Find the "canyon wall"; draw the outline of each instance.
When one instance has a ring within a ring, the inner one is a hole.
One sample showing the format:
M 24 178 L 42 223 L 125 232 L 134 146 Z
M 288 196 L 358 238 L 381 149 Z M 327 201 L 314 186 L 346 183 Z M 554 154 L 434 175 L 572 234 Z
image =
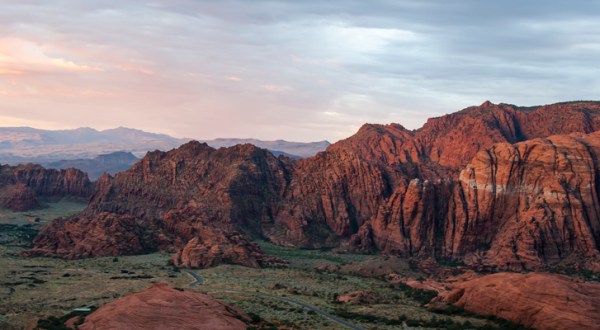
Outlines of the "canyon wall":
M 529 108 L 486 102 L 480 106 L 468 108 L 453 114 L 431 119 L 419 130 L 408 130 L 397 124 L 385 125 L 365 124 L 354 136 L 334 144 L 312 158 L 297 160 L 273 156 L 268 152 L 250 145 L 214 149 L 194 141 L 168 153 L 152 152 L 125 173 L 100 178 L 89 207 L 75 219 L 59 221 L 43 230 L 29 254 L 79 257 L 138 253 L 154 249 L 179 250 L 194 238 L 202 239 L 204 227 L 216 228 L 225 232 L 237 231 L 250 237 L 265 237 L 278 244 L 310 248 L 335 247 L 351 251 L 374 251 L 403 256 L 429 256 L 460 261 L 473 265 L 498 269 L 537 269 L 561 264 L 597 269 L 600 228 L 597 175 L 599 135 L 593 132 L 600 129 L 600 102 L 576 102 Z M 119 236 L 116 227 L 133 226 L 127 235 Z M 103 234 L 98 238 L 89 232 L 90 227 Z
M 39 197 L 52 197 L 52 198 L 68 196 L 86 198 L 90 196 L 92 191 L 92 184 L 89 180 L 87 174 L 79 170 L 71 168 L 62 170 L 46 169 L 39 165 L 29 164 L 24 165 L 14 166 L 5 165 L 0 166 L 0 207 L 16 211 L 24 211 L 35 208 L 40 207 Z

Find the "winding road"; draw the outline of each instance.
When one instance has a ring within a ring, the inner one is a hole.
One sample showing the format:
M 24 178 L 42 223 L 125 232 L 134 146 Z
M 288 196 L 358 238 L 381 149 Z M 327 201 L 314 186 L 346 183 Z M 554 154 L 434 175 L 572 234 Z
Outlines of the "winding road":
M 186 273 L 192 277 L 195 281 L 189 284 L 190 287 L 194 287 L 199 285 L 203 283 L 204 281 L 204 279 L 202 277 L 195 273 L 189 270 L 185 269 L 181 270 Z
M 313 305 L 297 300 L 285 297 L 282 297 L 260 292 L 241 291 L 233 290 L 226 290 L 222 291 L 212 292 L 213 293 L 240 294 L 259 296 L 269 298 L 276 300 L 298 305 L 313 311 L 318 314 L 323 316 L 333 321 L 350 329 L 357 330 L 363 330 L 363 328 L 359 327 L 340 318 L 328 313 Z
M 358 330 L 364 330 L 360 327 L 348 322 L 345 320 L 328 313 L 313 305 L 297 300 L 286 297 L 278 296 L 260 292 L 243 291 L 231 290 L 225 290 L 223 291 L 208 292 L 211 293 L 240 294 L 258 296 L 269 298 L 280 301 L 301 306 L 315 312 L 316 313 L 349 329 Z M 204 279 L 196 273 L 186 269 L 181 270 L 192 277 L 196 280 L 188 285 L 191 287 L 195 287 L 203 283 Z

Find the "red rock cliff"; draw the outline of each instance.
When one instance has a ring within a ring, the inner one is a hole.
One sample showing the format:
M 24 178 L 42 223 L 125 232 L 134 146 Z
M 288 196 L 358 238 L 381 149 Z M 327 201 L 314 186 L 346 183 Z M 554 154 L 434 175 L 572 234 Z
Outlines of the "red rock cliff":
M 541 330 L 550 329 L 598 329 L 600 324 L 600 283 L 588 283 L 564 276 L 541 273 L 518 274 L 512 273 L 499 273 L 485 276 L 459 284 L 449 293 L 445 295 L 444 300 L 457 306 L 482 315 L 494 315 L 530 327 Z
M 0 207 L 6 208 L 16 211 L 23 211 L 34 208 L 39 207 L 38 197 L 62 197 L 66 196 L 81 197 L 88 197 L 91 195 L 92 185 L 85 173 L 76 169 L 57 170 L 51 169 L 46 169 L 39 165 L 27 164 L 28 165 L 11 166 L 5 165 L 0 167 Z
M 365 125 L 355 136 L 332 145 L 324 153 L 298 162 L 273 226 L 268 228 L 266 235 L 279 244 L 313 247 L 332 245 L 349 238 L 348 248 L 365 251 L 376 249 L 389 253 L 410 256 L 430 255 L 511 269 L 534 268 L 557 264 L 564 260 L 579 261 L 594 269 L 599 247 L 596 183 L 597 160 L 595 146 L 598 136 L 560 137 L 543 140 L 535 140 L 555 133 L 590 132 L 600 127 L 600 104 L 585 102 L 526 109 L 488 103 L 453 114 L 429 120 L 421 130 L 408 131 L 399 125 Z M 477 181 L 486 187 L 475 194 L 468 182 L 470 172 L 483 176 L 495 171 L 511 178 L 482 177 Z M 493 190 L 492 183 L 501 185 L 496 190 L 508 189 L 510 193 L 488 194 Z M 555 201 L 543 195 L 558 190 L 560 195 Z M 545 203 L 546 216 L 542 212 L 539 203 Z M 574 163 L 572 169 L 562 164 Z M 528 140 L 515 146 L 510 143 Z M 563 177 L 576 179 L 564 181 Z
M 150 249 L 181 249 L 195 237 L 201 238 L 203 227 L 210 226 L 226 232 L 239 231 L 251 236 L 265 236 L 279 244 L 306 247 L 338 246 L 341 242 L 346 249 L 365 251 L 379 250 L 387 253 L 408 256 L 432 256 L 466 261 L 471 264 L 502 269 L 533 269 L 565 263 L 576 266 L 597 267 L 599 234 L 596 134 L 548 137 L 554 134 L 589 133 L 600 128 L 600 103 L 584 102 L 525 108 L 488 103 L 430 120 L 420 130 L 410 131 L 399 125 L 364 125 L 355 136 L 334 144 L 314 157 L 295 162 L 275 157 L 261 149 L 248 145 L 215 150 L 194 141 L 168 153 L 152 152 L 126 172 L 100 179 L 90 205 L 77 219 L 60 222 L 46 228 L 35 241 L 35 253 L 76 257 L 140 252 Z M 132 226 L 129 234 L 117 240 L 111 238 L 116 229 L 123 225 Z M 103 227 L 93 232 L 104 235 L 91 234 L 87 226 Z M 114 219 L 103 224 L 94 219 Z
M 565 259 L 582 260 L 590 268 L 596 268 L 596 264 L 600 259 L 600 207 L 598 194 L 600 179 L 598 158 L 600 154 L 600 131 L 589 135 L 579 134 L 565 135 L 531 140 L 513 145 L 507 144 L 498 144 L 487 150 L 481 151 L 461 173 L 459 179 L 462 208 L 458 208 L 452 216 L 461 220 L 455 223 L 447 222 L 446 233 L 446 247 L 452 255 L 469 257 L 468 262 L 488 264 L 515 270 L 538 268 L 542 265 L 555 265 Z
M 58 256 L 73 258 L 143 253 L 157 250 L 178 251 L 177 265 L 184 267 L 203 267 L 225 262 L 237 263 L 249 266 L 257 266 L 264 258 L 259 247 L 246 241 L 241 235 L 236 239 L 230 235 L 234 230 L 250 236 L 260 235 L 263 226 L 273 222 L 274 207 L 278 204 L 288 180 L 289 165 L 287 160 L 276 158 L 267 151 L 250 145 L 240 145 L 229 148 L 214 149 L 194 141 L 169 152 L 151 152 L 128 171 L 118 174 L 113 178 L 106 175 L 99 179 L 89 205 L 86 210 L 74 219 L 58 220 L 43 229 L 35 240 L 33 249 L 24 253 L 30 255 Z M 200 242 L 210 241 L 222 247 L 211 256 L 199 261 Z

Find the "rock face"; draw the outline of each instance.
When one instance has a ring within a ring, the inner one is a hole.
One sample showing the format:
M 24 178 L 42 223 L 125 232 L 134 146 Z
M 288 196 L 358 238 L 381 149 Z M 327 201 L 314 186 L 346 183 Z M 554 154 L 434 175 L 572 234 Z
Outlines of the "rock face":
M 482 106 L 469 108 L 457 113 L 430 120 L 418 131 L 409 131 L 398 125 L 364 125 L 355 136 L 332 145 L 325 153 L 298 162 L 274 225 L 266 230 L 266 236 L 280 244 L 313 247 L 337 245 L 340 239 L 357 251 L 379 250 L 389 254 L 462 260 L 474 265 L 484 265 L 501 269 L 536 269 L 566 261 L 595 269 L 598 259 L 600 218 L 597 212 L 598 199 L 596 178 L 598 165 L 596 146 L 599 136 L 595 134 L 557 137 L 539 140 L 555 133 L 590 132 L 600 128 L 600 104 L 587 102 L 555 105 L 526 109 L 486 102 Z M 472 172 L 478 176 L 479 189 L 475 192 L 469 178 Z M 490 174 L 504 172 L 502 179 Z M 551 196 L 550 191 L 556 191 L 560 196 Z M 521 150 L 511 153 L 500 150 Z
M 250 319 L 245 313 L 232 307 L 217 301 L 206 295 L 189 291 L 180 291 L 173 288 L 164 283 L 157 283 L 148 289 L 129 295 L 103 306 L 93 313 L 86 317 L 85 322 L 77 328 L 82 330 L 105 329 L 204 329 L 226 330 L 233 329 L 247 329 L 246 324 L 242 321 Z
M 28 165 L 10 166 L 6 165 L 0 166 L 0 207 L 16 211 L 23 211 L 39 207 L 39 197 L 63 197 L 67 196 L 80 197 L 88 197 L 91 195 L 92 185 L 85 173 L 75 169 L 56 170 L 46 169 L 39 165 L 27 164 Z
M 183 265 L 192 265 L 190 251 L 205 251 L 204 238 L 214 229 L 225 233 L 238 232 L 250 237 L 266 237 L 277 244 L 310 248 L 341 246 L 344 250 L 375 251 L 402 256 L 431 257 L 464 261 L 478 267 L 501 269 L 539 269 L 560 264 L 599 270 L 600 220 L 598 190 L 598 148 L 600 135 L 590 133 L 600 128 L 600 102 L 577 102 L 529 108 L 487 102 L 479 106 L 430 120 L 419 130 L 410 131 L 399 125 L 364 125 L 354 136 L 332 145 L 312 158 L 295 161 L 282 157 L 277 158 L 264 150 L 248 145 L 217 149 L 193 141 L 173 151 L 150 153 L 126 172 L 100 178 L 89 206 L 77 219 L 58 221 L 42 231 L 30 253 L 74 257 L 139 252 L 158 249 L 178 251 Z M 122 227 L 129 228 L 128 234 L 119 234 Z M 230 238 L 220 237 L 218 242 L 227 242 Z M 198 266 L 206 262 L 197 258 Z
M 273 257 L 269 257 L 264 254 L 258 245 L 250 242 L 241 234 L 234 232 L 227 233 L 210 230 L 206 230 L 200 235 L 191 239 L 188 243 L 173 256 L 173 262 L 175 266 L 183 268 L 208 268 L 223 263 L 238 264 L 250 267 L 259 267 L 268 264 L 283 263 L 283 261 Z
M 452 255 L 468 257 L 469 262 L 497 265 L 502 268 L 518 270 L 533 269 L 545 264 L 554 265 L 567 258 L 580 260 L 590 269 L 596 268 L 595 262 L 600 261 L 600 207 L 598 194 L 600 179 L 598 158 L 600 154 L 600 131 L 589 135 L 578 134 L 555 136 L 544 139 L 535 139 L 513 145 L 507 144 L 498 144 L 487 150 L 478 153 L 471 163 L 462 171 L 459 178 L 463 206 L 454 211 L 455 218 L 463 218 L 463 222 L 454 224 L 447 222 L 446 232 L 455 234 L 446 236 L 446 247 Z
M 36 195 L 34 190 L 21 183 L 16 183 L 18 184 L 7 185 L 1 188 L 0 189 L 0 207 L 4 209 L 15 211 L 25 211 L 41 207 Z
M 167 153 L 157 151 L 149 154 L 129 170 L 118 174 L 113 178 L 108 175 L 103 176 L 97 181 L 95 191 L 86 210 L 74 219 L 58 220 L 43 229 L 35 240 L 33 250 L 26 251 L 24 255 L 60 256 L 70 258 L 144 253 L 157 250 L 178 251 L 175 258 L 176 264 L 182 267 L 198 267 L 211 266 L 221 262 L 229 262 L 252 266 L 257 266 L 268 260 L 259 247 L 248 242 L 242 235 L 232 233 L 236 231 L 251 236 L 260 234 L 262 225 L 273 222 L 274 207 L 278 204 L 289 179 L 289 161 L 282 158 L 276 158 L 267 151 L 250 145 L 242 145 L 216 150 L 204 144 L 191 142 Z
M 454 305 L 479 314 L 494 315 L 536 329 L 598 329 L 600 324 L 600 284 L 583 282 L 564 276 L 541 273 L 518 274 L 514 273 L 499 273 L 485 276 L 459 284 L 450 293 L 445 296 L 444 300 Z

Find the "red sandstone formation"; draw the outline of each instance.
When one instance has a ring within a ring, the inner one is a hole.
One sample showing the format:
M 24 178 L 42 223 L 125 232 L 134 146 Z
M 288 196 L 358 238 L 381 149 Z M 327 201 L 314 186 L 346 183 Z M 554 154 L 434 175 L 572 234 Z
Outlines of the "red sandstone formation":
M 494 315 L 528 327 L 542 330 L 547 329 L 600 329 L 600 284 L 580 281 L 565 276 L 540 273 L 519 274 L 513 273 L 499 273 L 485 276 L 459 284 L 442 299 L 454 305 L 479 314 Z
M 455 218 L 464 220 L 455 224 L 447 222 L 445 230 L 455 235 L 445 235 L 447 252 L 457 256 L 465 256 L 467 263 L 495 265 L 501 268 L 518 270 L 538 268 L 543 265 L 555 265 L 566 259 L 580 260 L 587 268 L 595 268 L 595 261 L 600 260 L 600 207 L 598 195 L 599 183 L 600 131 L 589 135 L 581 134 L 554 136 L 544 139 L 535 139 L 513 145 L 507 144 L 498 144 L 487 150 L 478 153 L 471 163 L 462 171 L 459 178 L 461 194 L 464 198 L 462 208 L 455 209 Z
M 39 208 L 40 204 L 38 200 L 34 190 L 28 187 L 21 183 L 16 183 L 18 184 L 7 185 L 1 188 L 0 189 L 0 208 L 6 209 L 14 211 L 24 211 Z
M 250 267 L 258 267 L 268 264 L 284 263 L 275 257 L 269 257 L 264 254 L 258 245 L 250 242 L 242 235 L 236 232 L 226 233 L 220 231 L 206 230 L 199 235 L 191 240 L 173 256 L 173 261 L 175 266 L 183 268 L 208 268 L 223 263 L 238 264 Z
M 180 330 L 203 329 L 226 330 L 233 329 L 247 329 L 246 324 L 242 321 L 250 319 L 244 312 L 215 300 L 209 296 L 191 291 L 181 291 L 173 288 L 164 283 L 157 283 L 148 289 L 129 295 L 103 306 L 85 318 L 85 322 L 77 328 L 83 330 L 106 329 L 129 329 L 133 330 L 150 329 Z
M 361 290 L 359 291 L 355 291 L 344 294 L 337 297 L 337 301 L 341 303 L 350 304 L 370 304 L 381 303 L 381 299 L 377 297 L 370 291 Z
M 49 169 L 45 169 L 41 166 L 32 164 L 13 166 L 6 165 L 0 166 L 0 207 L 16 211 L 24 211 L 41 206 L 37 197 L 62 197 L 66 196 L 81 197 L 90 197 L 92 186 L 86 174 L 76 169 L 57 170 Z
M 100 256 L 111 256 L 141 254 L 155 250 L 155 241 L 162 233 L 146 227 L 145 223 L 127 215 L 120 215 L 104 212 L 92 218 L 57 219 L 42 229 L 34 241 L 34 248 L 23 253 L 24 256 L 62 257 L 72 259 Z
M 43 229 L 35 240 L 33 249 L 26 251 L 24 255 L 57 256 L 75 258 L 143 253 L 158 250 L 177 251 L 176 264 L 182 267 L 200 267 L 211 266 L 221 262 L 237 263 L 249 266 L 257 266 L 262 263 L 274 261 L 263 255 L 260 247 L 250 243 L 240 234 L 232 233 L 237 230 L 248 235 L 259 235 L 262 225 L 273 221 L 274 207 L 281 198 L 282 190 L 288 180 L 289 162 L 281 158 L 276 158 L 267 151 L 250 145 L 243 145 L 215 150 L 205 144 L 191 142 L 167 153 L 157 151 L 149 154 L 128 171 L 117 174 L 115 178 L 106 175 L 98 179 L 90 204 L 86 210 L 74 219 L 58 220 Z
M 566 103 L 534 108 L 524 108 L 487 102 L 479 106 L 430 120 L 420 130 L 410 131 L 399 125 L 364 125 L 356 135 L 333 145 L 314 157 L 295 162 L 285 158 L 276 158 L 266 151 L 249 145 L 215 149 L 193 142 L 169 152 L 152 152 L 125 173 L 100 178 L 89 206 L 77 219 L 58 221 L 41 232 L 29 254 L 77 257 L 131 253 L 152 250 L 180 250 L 181 261 L 194 259 L 188 252 L 209 249 L 202 241 L 207 227 L 228 233 L 236 231 L 252 237 L 265 236 L 277 244 L 304 247 L 342 246 L 346 250 L 369 251 L 378 250 L 388 254 L 461 260 L 478 267 L 505 269 L 536 269 L 560 264 L 596 269 L 600 240 L 600 220 L 597 177 L 597 148 L 600 138 L 597 134 L 547 137 L 554 134 L 589 133 L 600 128 L 600 104 L 595 102 Z M 123 227 L 130 231 L 126 234 L 119 234 Z M 197 259 L 198 266 L 205 261 Z
M 31 164 L 17 166 L 13 168 L 13 182 L 22 183 L 33 189 L 38 195 L 43 196 L 61 197 L 65 196 L 84 197 L 90 197 L 92 186 L 88 178 L 87 174 L 77 169 L 71 168 L 62 170 L 46 169 L 39 165 Z
M 487 102 L 481 106 L 469 108 L 457 113 L 429 120 L 424 127 L 416 131 L 408 131 L 398 125 L 365 125 L 355 136 L 335 144 L 313 158 L 299 161 L 295 168 L 280 211 L 272 228 L 267 228 L 266 235 L 276 243 L 309 247 L 334 244 L 349 237 L 348 245 L 358 251 L 380 250 L 386 253 L 405 256 L 429 256 L 466 261 L 472 265 L 490 266 L 502 269 L 534 269 L 564 262 L 574 266 L 597 267 L 600 238 L 600 217 L 596 210 L 599 201 L 596 192 L 597 153 L 595 147 L 598 135 L 555 138 L 559 140 L 586 140 L 561 147 L 558 158 L 582 158 L 578 167 L 570 168 L 554 161 L 556 152 L 542 140 L 530 140 L 514 147 L 510 143 L 559 133 L 590 132 L 600 127 L 600 104 L 591 102 L 552 105 L 533 109 L 522 109 L 507 105 L 495 105 Z M 512 174 L 504 193 L 499 190 L 492 199 L 482 190 L 475 196 L 465 179 L 474 167 L 481 176 L 497 170 Z M 492 150 L 507 148 L 524 148 L 521 158 L 483 164 L 478 160 Z M 550 179 L 549 185 L 569 194 L 552 203 L 537 189 Z M 529 207 L 544 200 L 548 202 L 545 216 Z M 534 145 L 534 149 L 547 154 L 549 158 L 527 156 Z M 533 215 L 537 224 L 526 225 L 524 217 L 531 223 Z M 561 176 L 578 178 L 564 181 Z M 530 192 L 526 186 L 539 186 Z M 475 157 L 472 165 L 465 165 Z

